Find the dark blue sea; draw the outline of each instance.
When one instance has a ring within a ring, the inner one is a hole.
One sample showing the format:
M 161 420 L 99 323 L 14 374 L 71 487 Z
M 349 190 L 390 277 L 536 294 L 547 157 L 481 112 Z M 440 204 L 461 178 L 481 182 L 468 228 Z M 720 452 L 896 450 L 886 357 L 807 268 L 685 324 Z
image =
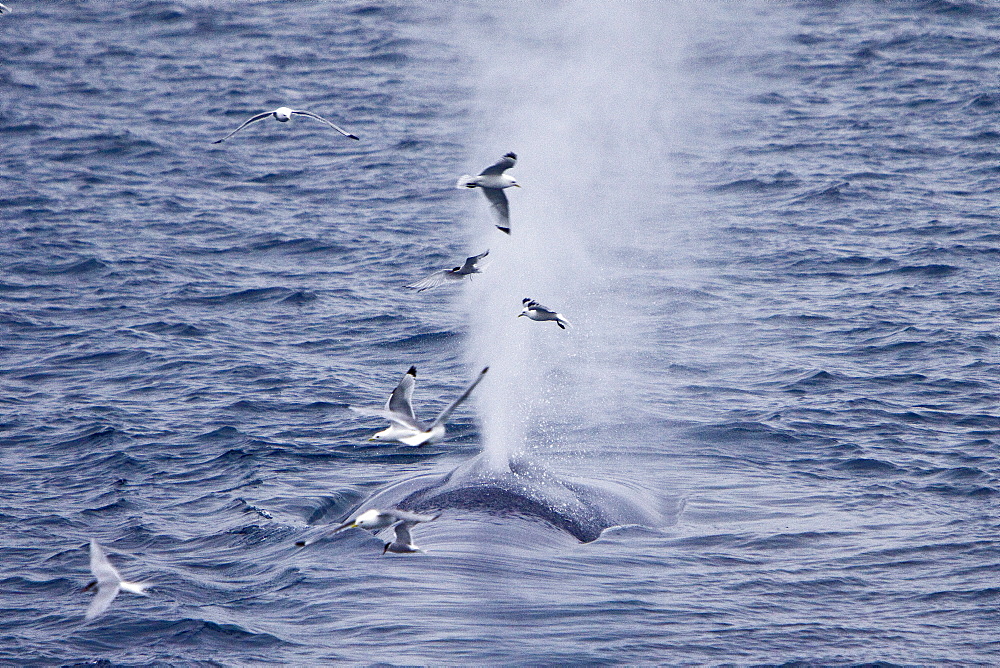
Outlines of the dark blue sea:
M 685 2 L 530 0 L 522 2 L 5 0 L 0 35 L 0 664 L 13 666 L 484 665 L 996 665 L 1000 663 L 1000 8 L 993 0 L 768 0 Z M 381 405 L 411 364 L 418 368 L 415 411 L 429 421 L 487 364 L 491 372 L 449 420 L 445 441 L 417 448 L 366 440 L 387 423 L 347 409 Z M 386 534 L 332 528 L 373 504 L 442 514 L 413 529 L 423 553 L 382 555 Z M 151 584 L 149 598 L 121 593 L 105 615 L 87 622 L 90 539 L 100 542 L 125 578 Z M 509 238 L 497 230 L 483 194 L 454 186 L 510 151 L 517 152 Z M 483 274 L 418 294 L 403 285 L 489 249 Z M 359 136 L 355 143 L 310 118 L 259 122 L 214 145 L 251 115 L 283 106 L 314 111 Z M 563 313 L 571 329 L 517 317 L 526 296 Z

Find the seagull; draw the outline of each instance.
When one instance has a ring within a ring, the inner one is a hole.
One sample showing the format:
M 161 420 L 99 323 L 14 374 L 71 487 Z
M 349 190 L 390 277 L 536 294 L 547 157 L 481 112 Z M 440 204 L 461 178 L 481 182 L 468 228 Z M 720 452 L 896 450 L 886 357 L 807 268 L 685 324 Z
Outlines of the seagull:
M 256 115 L 250 118 L 237 128 L 221 139 L 211 142 L 216 144 L 225 141 L 244 128 L 254 123 L 272 116 L 279 122 L 288 122 L 293 115 L 301 115 L 318 120 L 328 125 L 344 136 L 356 140 L 360 139 L 355 135 L 347 132 L 342 129 L 328 120 L 317 114 L 308 111 L 300 110 L 294 110 L 287 107 L 281 107 L 273 111 L 265 112 Z
M 382 510 L 376 509 L 370 509 L 336 527 L 331 533 L 336 533 L 349 528 L 359 528 L 378 532 L 398 522 L 404 521 L 414 523 L 432 521 L 441 515 L 422 515 L 395 509 Z M 297 542 L 296 546 L 303 547 L 315 540 L 303 540 Z
M 522 301 L 524 308 L 517 317 L 526 316 L 535 321 L 544 321 L 548 320 L 555 321 L 558 326 L 562 329 L 566 329 L 571 324 L 560 314 L 553 311 L 533 300 L 525 297 Z
M 478 265 L 479 261 L 486 257 L 489 253 L 489 249 L 481 254 L 467 258 L 462 266 L 456 267 L 450 270 L 443 270 L 435 272 L 424 278 L 412 284 L 407 285 L 403 287 L 417 290 L 418 292 L 437 287 L 449 281 L 456 281 L 464 279 L 465 277 L 475 273 L 482 273 Z
M 484 194 L 489 201 L 498 220 L 496 227 L 506 234 L 510 234 L 509 208 L 507 198 L 503 191 L 507 187 L 520 187 L 514 178 L 503 173 L 516 164 L 517 157 L 515 153 L 509 152 L 502 157 L 499 161 L 483 170 L 478 176 L 462 175 L 456 184 L 456 188 L 481 188 Z
M 393 542 L 387 542 L 383 550 L 383 556 L 386 552 L 401 553 L 423 552 L 420 548 L 413 544 L 410 532 L 410 529 L 416 522 L 402 521 L 394 526 L 395 536 Z
M 384 410 L 393 413 L 406 415 L 411 420 L 416 420 L 415 414 L 412 407 L 412 397 L 417 372 L 415 366 L 411 366 L 392 393 L 386 403 Z M 388 428 L 371 436 L 368 441 L 392 441 L 412 434 L 413 430 L 408 427 L 402 426 L 392 423 Z
M 416 369 L 412 365 L 399 384 L 393 391 L 388 400 L 385 409 L 380 409 L 350 406 L 350 409 L 362 415 L 382 417 L 393 423 L 388 428 L 373 435 L 369 441 L 383 441 L 392 440 L 411 446 L 420 446 L 441 440 L 445 434 L 445 423 L 450 415 L 461 403 L 465 401 L 490 368 L 485 366 L 480 373 L 461 395 L 443 410 L 431 424 L 427 425 L 416 419 L 411 403 L 412 392 L 415 385 Z
M 121 589 L 140 595 L 146 595 L 145 590 L 148 585 L 124 581 L 117 570 L 110 562 L 97 542 L 92 539 L 90 543 L 90 568 L 96 579 L 84 587 L 85 592 L 97 587 L 97 593 L 86 612 L 85 619 L 91 620 L 105 612 Z
M 399 522 L 406 522 L 413 524 L 420 522 L 427 522 L 436 519 L 440 515 L 422 515 L 395 509 L 384 510 L 370 509 L 359 515 L 354 519 L 338 526 L 334 531 L 338 531 L 348 528 L 360 528 L 368 530 L 381 530 Z

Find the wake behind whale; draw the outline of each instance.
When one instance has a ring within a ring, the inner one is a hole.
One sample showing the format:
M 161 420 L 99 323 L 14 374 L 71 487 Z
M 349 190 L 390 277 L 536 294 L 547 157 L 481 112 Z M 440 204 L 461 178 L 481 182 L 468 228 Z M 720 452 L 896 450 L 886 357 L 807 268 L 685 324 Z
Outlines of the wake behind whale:
M 604 530 L 615 526 L 634 525 L 657 527 L 673 523 L 683 506 L 678 499 L 671 502 L 651 498 L 638 490 L 607 482 L 600 483 L 559 477 L 525 456 L 511 457 L 505 470 L 497 471 L 483 454 L 462 464 L 448 474 L 419 476 L 396 484 L 374 495 L 360 508 L 379 508 L 394 507 L 402 510 L 427 513 L 448 510 L 478 511 L 497 516 L 540 520 L 575 537 L 583 543 L 598 539 Z

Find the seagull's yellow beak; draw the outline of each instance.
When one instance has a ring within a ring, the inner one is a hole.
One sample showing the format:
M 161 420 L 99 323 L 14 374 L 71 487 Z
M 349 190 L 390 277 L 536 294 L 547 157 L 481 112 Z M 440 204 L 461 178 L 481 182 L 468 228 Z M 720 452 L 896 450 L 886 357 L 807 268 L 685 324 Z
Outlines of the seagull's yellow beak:
M 513 184 L 515 188 L 516 187 L 520 188 L 521 186 L 518 184 Z
M 379 440 L 373 437 L 371 437 L 367 439 L 369 442 L 372 442 L 377 440 Z

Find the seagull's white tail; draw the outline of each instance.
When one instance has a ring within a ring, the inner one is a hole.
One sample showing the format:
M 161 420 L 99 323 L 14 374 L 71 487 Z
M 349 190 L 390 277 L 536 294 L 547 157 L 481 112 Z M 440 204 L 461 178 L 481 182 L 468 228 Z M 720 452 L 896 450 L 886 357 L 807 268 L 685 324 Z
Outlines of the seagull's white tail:
M 121 581 L 118 586 L 123 590 L 139 595 L 148 596 L 146 590 L 149 585 L 148 584 L 128 582 L 126 581 Z
M 477 187 L 471 175 L 466 174 L 461 176 L 458 180 L 456 184 L 456 188 L 462 189 L 463 188 L 472 188 Z

